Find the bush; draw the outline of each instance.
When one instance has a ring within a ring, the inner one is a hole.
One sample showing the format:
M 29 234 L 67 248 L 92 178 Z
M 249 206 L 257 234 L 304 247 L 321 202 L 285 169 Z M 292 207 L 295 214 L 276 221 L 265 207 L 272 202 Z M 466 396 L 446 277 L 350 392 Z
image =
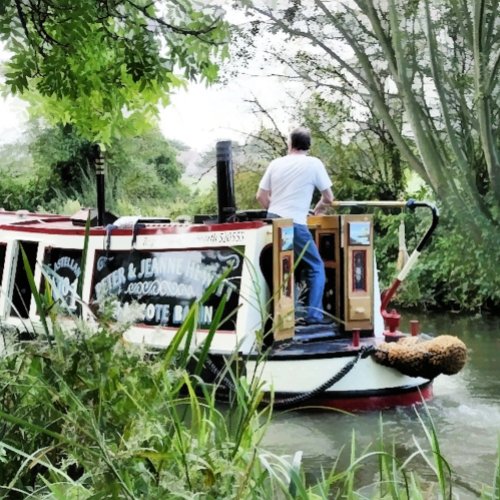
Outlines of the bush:
M 468 312 L 483 310 L 497 310 L 500 305 L 500 275 L 498 271 L 500 264 L 500 255 L 496 250 L 500 245 L 500 231 L 483 230 L 480 244 L 476 243 L 471 236 L 465 234 L 463 228 L 449 213 L 444 212 L 429 246 L 425 248 L 415 267 L 410 273 L 398 292 L 394 301 L 404 307 L 421 306 L 434 309 L 441 309 Z M 377 242 L 377 255 L 379 268 L 383 277 L 383 286 L 388 286 L 397 274 L 396 265 L 398 250 L 398 231 L 400 218 L 379 214 L 377 218 L 381 236 Z M 406 229 L 408 251 L 411 253 L 428 227 L 430 220 L 426 217 L 419 219 L 420 210 L 416 215 L 404 214 Z

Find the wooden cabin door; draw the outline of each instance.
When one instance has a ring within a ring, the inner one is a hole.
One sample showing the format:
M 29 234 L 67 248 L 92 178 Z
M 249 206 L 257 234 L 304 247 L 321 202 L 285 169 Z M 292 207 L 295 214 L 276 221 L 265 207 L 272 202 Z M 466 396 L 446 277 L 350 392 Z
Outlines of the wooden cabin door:
M 273 330 L 274 340 L 278 341 L 287 339 L 293 337 L 295 328 L 294 285 L 294 263 L 293 240 L 293 221 L 290 219 L 276 219 L 272 220 L 273 228 L 273 314 Z

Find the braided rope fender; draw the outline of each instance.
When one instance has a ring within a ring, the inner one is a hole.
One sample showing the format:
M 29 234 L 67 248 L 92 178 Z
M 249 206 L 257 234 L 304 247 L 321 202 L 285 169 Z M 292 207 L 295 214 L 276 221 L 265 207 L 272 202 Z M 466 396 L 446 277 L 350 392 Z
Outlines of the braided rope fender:
M 467 358 L 467 348 L 463 341 L 451 335 L 442 335 L 426 341 L 419 337 L 404 337 L 395 342 L 384 343 L 379 345 L 373 356 L 375 360 L 380 364 L 394 368 L 406 375 L 413 377 L 423 377 L 431 380 L 441 374 L 452 375 L 458 373 L 465 365 Z

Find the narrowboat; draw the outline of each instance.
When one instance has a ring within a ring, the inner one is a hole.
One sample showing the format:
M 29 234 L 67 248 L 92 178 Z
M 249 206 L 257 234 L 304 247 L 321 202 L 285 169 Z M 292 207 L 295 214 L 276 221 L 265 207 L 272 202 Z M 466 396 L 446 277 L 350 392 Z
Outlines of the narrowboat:
M 465 363 L 465 346 L 456 338 L 439 345 L 419 332 L 417 323 L 412 323 L 412 333 L 399 332 L 399 313 L 387 309 L 394 294 L 422 252 L 439 220 L 435 206 L 424 202 L 333 202 L 338 207 L 388 206 L 431 211 L 432 224 L 388 291 L 381 296 L 375 260 L 373 214 L 338 213 L 309 217 L 308 224 L 324 262 L 327 280 L 323 301 L 325 314 L 333 319 L 333 324 L 300 326 L 300 316 L 307 291 L 303 285 L 301 265 L 293 259 L 293 221 L 286 219 L 268 219 L 264 211 L 235 209 L 231 149 L 229 140 L 217 143 L 217 176 L 218 214 L 194 216 L 190 221 L 130 216 L 116 218 L 104 210 L 102 192 L 97 198 L 98 210 L 83 210 L 73 216 L 0 211 L 0 322 L 20 330 L 37 329 L 40 319 L 27 274 L 25 259 L 29 264 L 39 291 L 49 290 L 66 319 L 82 315 L 90 320 L 97 308 L 111 301 L 116 319 L 134 317 L 123 338 L 126 342 L 144 345 L 151 350 L 167 348 L 195 303 L 198 324 L 191 340 L 193 352 L 210 340 L 207 374 L 219 379 L 230 389 L 230 380 L 224 381 L 224 367 L 236 359 L 245 377 L 260 380 L 263 390 L 276 407 L 319 406 L 351 410 L 370 410 L 413 404 L 432 397 L 432 380 L 441 373 L 455 374 Z

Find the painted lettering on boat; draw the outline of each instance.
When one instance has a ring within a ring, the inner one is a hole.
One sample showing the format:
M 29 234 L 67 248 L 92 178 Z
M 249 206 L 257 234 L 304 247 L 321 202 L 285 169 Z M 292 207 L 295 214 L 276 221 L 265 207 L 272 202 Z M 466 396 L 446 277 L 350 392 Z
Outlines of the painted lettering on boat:
M 205 243 L 212 244 L 219 244 L 232 245 L 241 244 L 244 242 L 245 232 L 240 230 L 241 231 L 213 231 L 205 233 L 198 233 L 196 237 L 198 241 Z
M 77 312 L 77 292 L 78 280 L 82 272 L 81 265 L 81 256 L 82 252 L 78 250 L 50 248 L 47 251 L 44 258 L 44 269 L 45 279 L 50 281 L 50 285 L 53 299 L 69 313 L 73 313 Z M 46 286 L 45 280 L 42 287 Z
M 157 304 L 153 303 L 139 304 L 137 309 L 132 310 L 133 306 L 128 302 L 123 303 L 117 303 L 115 307 L 115 313 L 116 317 L 125 318 L 131 318 L 134 314 L 138 314 L 139 319 L 143 320 L 147 323 L 163 326 L 173 325 L 174 326 L 180 326 L 186 318 L 189 312 L 190 306 L 177 304 L 172 308 L 171 304 Z M 209 324 L 213 321 L 214 310 L 213 306 L 204 306 L 199 307 L 198 318 L 198 324 Z
M 227 302 L 224 317 L 237 308 L 239 297 L 239 284 L 242 268 L 242 249 L 225 248 L 176 251 L 169 250 L 149 252 L 138 250 L 132 252 L 118 251 L 99 253 L 94 271 L 94 279 L 92 298 L 98 304 L 113 296 L 118 300 L 115 310 L 116 318 L 127 317 L 131 304 L 138 304 L 139 310 L 137 322 L 151 325 L 178 326 L 183 322 L 193 302 L 201 299 L 208 287 L 219 280 L 219 285 L 205 303 L 200 304 L 198 322 L 201 328 L 208 327 L 213 319 L 215 310 L 223 295 Z M 234 314 L 232 320 L 226 320 L 226 329 L 234 329 Z

